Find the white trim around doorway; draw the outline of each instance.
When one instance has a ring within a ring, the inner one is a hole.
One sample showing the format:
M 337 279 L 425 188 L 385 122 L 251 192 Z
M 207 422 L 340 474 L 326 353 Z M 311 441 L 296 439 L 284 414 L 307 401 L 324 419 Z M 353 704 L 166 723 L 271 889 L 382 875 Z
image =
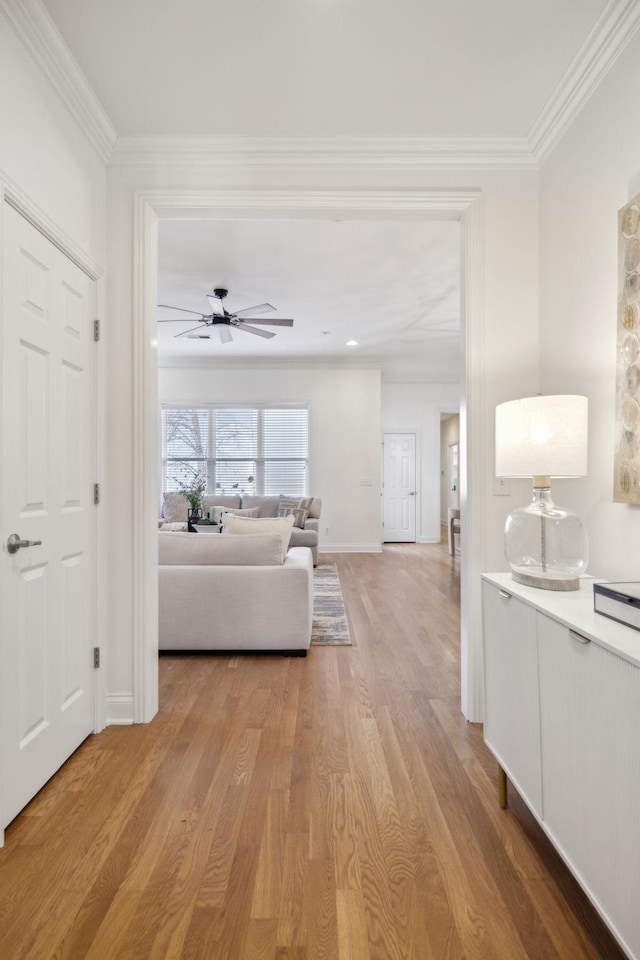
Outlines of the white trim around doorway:
M 362 219 L 458 219 L 463 225 L 463 340 L 465 359 L 463 399 L 461 410 L 461 511 L 465 535 L 462 546 L 461 569 L 462 625 L 462 712 L 470 722 L 482 719 L 482 656 L 480 574 L 483 568 L 484 511 L 468 504 L 482 504 L 487 491 L 480 465 L 480 423 L 483 407 L 483 304 L 482 271 L 483 240 L 481 191 L 476 189 L 443 190 L 287 190 L 222 188 L 210 191 L 139 191 L 134 198 L 133 310 L 134 360 L 134 501 L 146 507 L 135 515 L 133 564 L 134 634 L 134 722 L 150 721 L 158 709 L 157 624 L 157 410 L 158 406 L 155 303 L 158 248 L 158 221 L 165 219 L 264 219 L 336 217 Z

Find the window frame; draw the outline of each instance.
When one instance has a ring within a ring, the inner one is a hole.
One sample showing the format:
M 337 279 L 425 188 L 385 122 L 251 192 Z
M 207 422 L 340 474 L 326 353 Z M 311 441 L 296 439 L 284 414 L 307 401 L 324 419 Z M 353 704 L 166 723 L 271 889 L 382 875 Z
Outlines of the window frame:
M 265 464 L 269 462 L 288 461 L 298 461 L 304 464 L 305 481 L 304 488 L 300 493 L 291 495 L 308 496 L 311 485 L 311 407 L 310 401 L 290 402 L 240 403 L 227 404 L 196 401 L 162 401 L 160 405 L 159 486 L 161 493 L 166 491 L 168 459 L 166 455 L 165 424 L 165 412 L 172 410 L 207 411 L 207 447 L 212 456 L 199 458 L 195 457 L 183 462 L 202 463 L 207 480 L 206 496 L 216 496 L 217 463 L 253 458 L 220 458 L 215 456 L 215 410 L 247 410 L 256 412 L 256 452 L 253 491 L 245 491 L 245 495 L 251 496 L 278 495 L 264 493 L 265 475 Z M 264 411 L 280 410 L 303 411 L 306 415 L 306 457 L 264 457 L 265 434 Z M 230 495 L 226 492 L 218 494 L 221 496 Z M 179 463 L 181 458 L 171 458 Z M 244 491 L 232 491 L 240 494 Z

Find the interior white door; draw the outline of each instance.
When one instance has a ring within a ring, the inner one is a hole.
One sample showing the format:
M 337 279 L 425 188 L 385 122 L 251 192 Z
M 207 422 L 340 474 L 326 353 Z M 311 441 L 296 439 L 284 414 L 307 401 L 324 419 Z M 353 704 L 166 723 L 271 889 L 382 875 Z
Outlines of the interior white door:
M 8 824 L 89 734 L 94 726 L 95 561 L 94 452 L 94 356 L 93 327 L 95 283 L 6 202 L 3 209 L 2 378 L 2 709 L 2 743 L 0 777 L 0 828 Z M 6 542 L 11 534 L 36 543 L 11 553 Z
M 416 542 L 416 473 L 415 450 L 416 445 L 415 434 L 384 434 L 383 443 L 384 458 L 383 471 L 384 480 L 383 493 L 383 542 Z

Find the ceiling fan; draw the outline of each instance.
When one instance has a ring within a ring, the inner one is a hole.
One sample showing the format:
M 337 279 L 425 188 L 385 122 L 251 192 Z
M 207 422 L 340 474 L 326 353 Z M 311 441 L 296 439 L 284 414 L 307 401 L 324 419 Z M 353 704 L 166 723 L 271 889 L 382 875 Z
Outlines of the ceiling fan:
M 269 319 L 256 317 L 252 314 L 263 314 L 277 309 L 268 302 L 234 312 L 227 311 L 222 303 L 228 294 L 227 288 L 214 288 L 213 294 L 207 295 L 212 311 L 210 314 L 199 314 L 195 311 L 159 303 L 160 308 L 169 309 L 198 316 L 199 320 L 197 325 L 174 336 L 185 337 L 189 339 L 211 339 L 211 328 L 216 327 L 222 344 L 233 340 L 231 329 L 242 330 L 269 339 L 275 336 L 275 332 L 259 329 L 256 325 L 280 326 L 293 327 L 294 319 L 273 318 Z M 158 323 L 173 322 L 189 322 L 191 318 L 178 318 L 174 319 L 160 319 Z

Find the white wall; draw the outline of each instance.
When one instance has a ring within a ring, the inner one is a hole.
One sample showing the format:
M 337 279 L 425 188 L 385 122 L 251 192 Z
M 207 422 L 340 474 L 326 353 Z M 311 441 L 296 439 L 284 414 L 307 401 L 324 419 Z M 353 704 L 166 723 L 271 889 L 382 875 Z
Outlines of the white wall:
M 40 71 L 7 25 L 0 19 L 0 176 L 8 177 L 63 231 L 88 255 L 98 264 L 105 265 L 106 226 L 106 178 L 105 167 L 74 120 L 48 85 Z
M 640 34 L 635 35 L 541 171 L 541 389 L 546 393 L 582 393 L 589 397 L 589 471 L 587 480 L 556 481 L 552 494 L 557 502 L 578 511 L 585 521 L 590 543 L 590 573 L 615 580 L 637 579 L 640 574 L 640 507 L 612 503 L 616 353 L 617 267 L 617 212 L 640 188 Z
M 320 524 L 320 551 L 325 552 L 379 551 L 381 546 L 380 503 L 381 468 L 380 459 L 380 370 L 376 367 L 352 367 L 332 365 L 252 364 L 249 368 L 234 362 L 223 367 L 196 365 L 159 367 L 158 376 L 160 401 L 225 403 L 310 402 L 310 494 L 321 497 L 323 502 Z M 372 478 L 373 486 L 360 486 L 359 478 Z
M 440 538 L 440 472 L 440 412 L 458 409 L 461 385 L 448 383 L 404 383 L 392 382 L 382 384 L 382 422 L 383 432 L 416 433 L 416 449 L 417 471 L 419 481 L 417 538 L 419 542 L 439 542 Z

